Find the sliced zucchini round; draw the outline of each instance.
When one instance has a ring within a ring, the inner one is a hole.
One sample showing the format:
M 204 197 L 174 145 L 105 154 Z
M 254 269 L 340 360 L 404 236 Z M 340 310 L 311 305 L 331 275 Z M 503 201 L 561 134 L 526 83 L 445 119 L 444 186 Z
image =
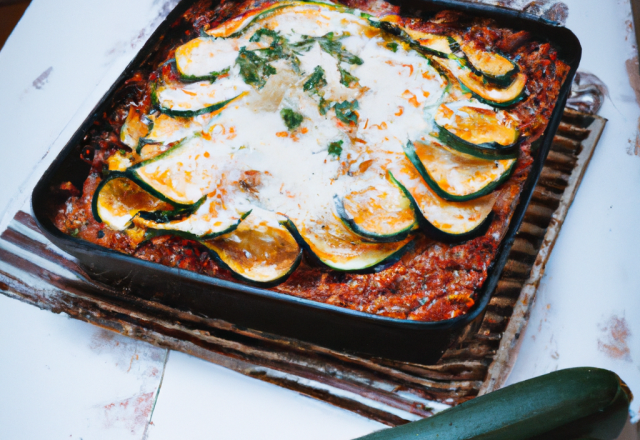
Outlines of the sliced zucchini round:
M 434 119 L 439 131 L 438 135 L 441 141 L 460 152 L 482 158 L 512 158 L 517 157 L 519 150 L 519 143 L 520 133 L 515 124 L 506 114 L 500 114 L 490 107 L 473 101 L 456 101 L 454 102 L 441 104 L 436 112 Z
M 313 35 L 314 32 L 321 32 L 320 35 L 324 35 L 323 27 L 314 22 L 319 19 L 322 20 L 328 17 L 314 16 L 313 11 L 323 11 L 332 10 L 355 15 L 368 16 L 353 9 L 337 4 L 321 2 L 322 1 L 293 1 L 273 4 L 264 8 L 257 9 L 249 11 L 245 14 L 224 23 L 219 27 L 206 31 L 209 36 L 231 38 L 237 38 L 241 36 L 257 22 L 261 21 L 270 28 L 267 24 L 267 20 L 272 16 L 280 14 L 283 9 L 298 8 L 301 14 L 306 15 L 314 26 L 307 26 L 305 35 Z
M 475 199 L 490 193 L 510 176 L 514 168 L 517 159 L 490 160 L 482 159 L 456 151 L 438 143 L 434 139 L 423 142 L 408 143 L 405 148 L 405 154 L 432 190 L 439 196 L 445 200 L 452 201 L 465 201 Z
M 161 199 L 176 205 L 192 205 L 196 203 L 205 195 L 210 193 L 212 183 L 219 177 L 216 173 L 220 165 L 228 156 L 224 158 L 210 154 L 199 136 L 195 136 L 184 140 L 159 155 L 130 167 L 125 174 L 137 183 L 148 192 Z
M 221 75 L 227 73 L 230 67 L 234 65 L 239 49 L 237 41 L 233 39 L 215 38 L 206 36 L 193 39 L 176 49 L 175 54 L 176 67 L 180 75 L 181 80 L 187 82 L 205 80 L 214 81 Z
M 163 113 L 150 116 L 151 125 L 146 136 L 140 138 L 140 141 L 137 150 L 138 154 L 142 147 L 147 144 L 154 144 L 165 145 L 182 140 L 192 134 L 197 130 L 203 128 L 202 121 L 197 117 L 193 118 L 173 117 Z M 203 115 L 199 118 L 203 118 L 210 115 Z
M 161 231 L 166 231 L 189 238 L 206 239 L 217 237 L 235 230 L 242 221 L 251 211 L 247 205 L 235 206 L 214 196 L 209 196 L 195 204 L 197 208 L 191 212 L 187 212 L 179 218 L 164 215 L 164 213 L 140 212 L 133 218 L 133 223 L 138 226 Z
M 464 90 L 472 94 L 478 100 L 494 107 L 508 107 L 524 99 L 527 80 L 526 74 L 521 73 L 515 74 L 512 82 L 507 86 L 502 88 L 495 84 L 484 81 L 483 77 L 475 74 L 470 68 L 462 66 L 461 62 L 455 59 L 434 59 L 434 61 L 451 72 L 454 77 L 457 78 Z M 463 60 L 462 64 L 465 64 Z
M 448 58 L 452 55 L 451 44 L 454 40 L 451 37 L 424 33 L 421 32 L 414 37 L 421 46 L 428 49 L 434 55 L 444 58 Z
M 513 80 L 515 74 L 519 72 L 519 66 L 499 53 L 488 52 L 475 48 L 473 44 L 467 43 L 461 43 L 459 46 L 465 57 L 468 62 L 467 65 L 475 74 L 486 78 L 490 81 L 503 87 L 508 86 Z
M 342 198 L 335 196 L 336 212 L 340 218 L 349 229 L 365 239 L 376 242 L 397 242 L 406 238 L 417 226 L 417 220 L 414 208 L 409 200 L 398 186 L 389 179 L 375 181 L 375 184 L 361 190 L 351 192 Z
M 251 213 L 234 231 L 211 240 L 201 241 L 211 252 L 216 260 L 224 267 L 230 270 L 238 279 L 265 287 L 279 284 L 285 281 L 300 263 L 303 251 L 287 228 L 278 222 L 277 215 L 260 209 L 254 209 Z
M 459 241 L 471 238 L 484 232 L 490 223 L 490 216 L 496 198 L 493 193 L 473 200 L 461 202 L 447 201 L 438 196 L 425 182 L 409 161 L 405 159 L 396 163 L 391 175 L 418 209 L 423 219 L 423 226 L 427 234 L 440 241 Z
M 483 81 L 482 77 L 475 74 L 470 70 L 465 70 L 457 77 L 461 84 L 469 90 L 477 99 L 490 105 L 503 108 L 508 107 L 522 100 L 525 96 L 524 92 L 527 81 L 526 75 L 522 73 L 517 73 L 509 86 L 502 88 L 490 84 Z
M 139 145 L 140 139 L 147 135 L 149 131 L 148 125 L 144 122 L 142 112 L 132 105 L 130 108 L 125 121 L 120 130 L 120 141 L 126 145 L 133 149 L 137 149 Z
M 290 7 L 295 5 L 302 4 L 302 2 L 284 2 L 280 3 L 272 4 L 268 6 L 251 10 L 230 20 L 226 21 L 217 27 L 206 31 L 206 34 L 213 37 L 222 37 L 227 38 L 240 36 L 244 30 L 245 30 L 254 22 L 259 19 L 267 16 L 280 9 Z
M 195 82 L 190 84 L 170 85 L 166 84 L 158 85 L 152 92 L 152 102 L 162 112 L 170 116 L 185 117 L 191 117 L 213 112 L 219 110 L 238 98 L 245 95 L 250 87 L 237 77 L 225 77 L 213 83 L 206 81 Z
M 141 187 L 121 173 L 112 173 L 101 182 L 96 189 L 92 201 L 92 213 L 96 221 L 103 223 L 115 230 L 124 230 L 130 225 L 133 217 L 140 211 L 170 211 L 174 209 L 172 205 L 144 191 Z
M 289 218 L 284 224 L 313 259 L 336 271 L 358 272 L 362 273 L 379 271 L 398 261 L 409 248 L 413 241 L 413 237 L 408 237 L 398 242 L 390 243 L 375 243 L 364 240 L 345 226 L 343 222 L 328 209 L 326 213 L 315 218 Z
M 450 37 L 435 35 L 415 30 L 398 25 L 395 21 L 394 16 L 388 16 L 383 18 L 380 22 L 371 22 L 387 33 L 395 36 L 415 50 L 428 55 L 432 55 L 443 58 L 449 58 L 452 54 Z

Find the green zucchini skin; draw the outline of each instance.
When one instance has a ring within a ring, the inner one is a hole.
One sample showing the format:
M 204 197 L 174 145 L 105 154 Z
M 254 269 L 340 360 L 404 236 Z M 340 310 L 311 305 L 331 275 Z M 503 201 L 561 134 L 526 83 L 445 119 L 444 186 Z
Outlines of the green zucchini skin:
M 276 11 L 283 8 L 295 6 L 293 3 L 291 4 L 277 5 L 266 9 L 258 14 L 248 23 L 244 27 L 232 34 L 231 34 L 223 38 L 237 38 L 241 36 L 255 23 L 259 20 L 263 19 L 270 15 Z
M 452 201 L 466 201 L 481 197 L 490 193 L 500 185 L 509 179 L 515 168 L 517 161 L 515 161 L 507 171 L 497 180 L 489 184 L 480 190 L 474 193 L 463 196 L 454 195 L 447 192 L 438 185 L 431 177 L 424 165 L 415 152 L 413 144 L 409 141 L 403 148 L 406 156 L 411 162 L 432 190 L 439 196 L 445 200 Z
M 492 211 L 478 226 L 468 232 L 457 234 L 453 234 L 445 232 L 431 224 L 422 213 L 418 204 L 411 194 L 393 175 L 389 170 L 389 175 L 395 184 L 398 185 L 411 202 L 417 217 L 419 226 L 426 235 L 434 240 L 446 243 L 460 243 L 485 234 L 489 228 L 493 219 L 494 215 Z
M 466 65 L 475 75 L 481 76 L 485 78 L 490 82 L 502 87 L 507 87 L 512 83 L 515 76 L 520 70 L 517 64 L 514 63 L 510 60 L 514 66 L 513 70 L 504 75 L 498 76 L 494 76 L 486 73 L 476 68 L 465 56 L 466 61 Z M 501 55 L 508 59 L 507 57 L 497 52 Z
M 512 144 L 505 146 L 494 142 L 478 144 L 474 144 L 463 139 L 450 132 L 436 123 L 438 130 L 438 138 L 448 146 L 461 152 L 467 154 L 480 158 L 487 159 L 508 159 L 517 158 L 519 153 L 519 147 L 522 141 L 520 138 Z
M 415 51 L 424 55 L 431 55 L 443 58 L 458 59 L 455 55 L 441 52 L 422 45 L 409 36 L 410 35 L 398 25 L 388 22 L 383 21 L 381 22 L 369 20 L 373 27 L 376 27 L 389 34 L 395 36 L 402 41 L 408 44 Z
M 104 186 L 113 179 L 120 178 L 125 178 L 130 180 L 137 184 L 144 190 L 164 201 L 169 203 L 176 208 L 174 211 L 161 211 L 149 212 L 141 211 L 136 214 L 136 216 L 140 215 L 144 218 L 152 219 L 155 217 L 162 219 L 161 223 L 171 221 L 173 217 L 185 216 L 194 212 L 204 201 L 207 197 L 204 197 L 193 205 L 189 205 L 177 204 L 163 196 L 159 193 L 148 191 L 144 183 L 132 178 L 133 177 L 127 172 L 113 171 L 100 182 L 97 187 L 92 198 L 91 207 L 92 214 L 95 220 L 100 223 L 104 223 L 99 214 L 98 205 L 99 195 Z
M 96 188 L 92 197 L 92 201 L 91 206 L 92 210 L 92 214 L 95 220 L 99 223 L 104 223 L 98 212 L 98 201 L 100 192 L 105 185 L 111 180 L 121 177 L 129 177 L 124 173 L 115 171 L 112 172 L 100 182 Z
M 464 242 L 483 235 L 487 232 L 494 218 L 494 214 L 492 211 L 477 227 L 472 230 L 465 233 L 457 234 L 452 234 L 442 231 L 431 224 L 423 215 L 421 227 L 426 235 L 439 242 L 450 244 L 456 244 Z
M 479 101 L 488 105 L 498 108 L 507 108 L 523 100 L 527 97 L 526 89 L 525 87 L 518 96 L 511 100 L 502 102 L 498 102 L 486 99 L 474 92 L 465 85 L 459 79 L 458 81 L 463 92 L 472 94 L 473 97 Z
M 256 287 L 267 288 L 276 286 L 286 281 L 297 268 L 302 260 L 303 251 L 300 247 L 300 251 L 294 263 L 289 270 L 278 278 L 265 282 L 259 282 L 243 276 L 239 274 L 229 267 L 219 256 L 214 250 L 209 248 L 203 244 L 203 246 L 207 247 L 207 251 L 216 262 L 218 264 L 229 271 L 233 277 L 243 282 Z
M 230 225 L 228 228 L 221 231 L 210 234 L 199 236 L 188 232 L 170 229 L 164 229 L 160 230 L 149 228 L 149 230 L 157 232 L 154 236 L 160 235 L 164 235 L 168 234 L 177 236 L 188 239 L 195 240 L 195 241 L 212 239 L 228 233 L 232 232 L 237 229 L 240 224 L 251 212 L 251 210 L 243 214 L 238 221 Z M 200 200 L 197 204 L 201 204 Z
M 299 232 L 294 223 L 289 219 L 280 223 L 286 227 L 304 251 L 310 261 L 319 266 L 328 268 L 340 272 L 359 274 L 366 274 L 377 273 L 384 270 L 399 261 L 406 252 L 414 248 L 415 244 L 413 239 L 401 248 L 381 261 L 380 261 L 373 265 L 359 269 L 354 269 L 346 270 L 332 266 L 324 262 L 315 254 Z
M 471 62 L 460 46 L 459 43 L 450 37 L 449 41 L 451 50 L 455 55 L 462 65 L 468 68 L 475 74 L 483 77 L 490 82 L 500 86 L 505 87 L 511 84 L 516 74 L 520 72 L 520 67 L 504 54 L 499 51 L 495 52 L 509 61 L 513 66 L 513 69 L 505 74 L 504 75 L 496 76 L 491 75 L 475 67 Z
M 188 118 L 214 112 L 223 108 L 231 102 L 238 98 L 241 94 L 229 99 L 198 110 L 172 110 L 161 106 L 157 94 L 157 83 L 152 84 L 151 99 L 152 106 L 156 108 L 161 112 L 172 117 L 179 117 Z
M 186 143 L 189 138 L 185 138 L 164 152 L 152 158 L 143 161 L 132 166 L 125 171 L 121 173 L 121 176 L 129 178 L 150 194 L 166 202 L 171 204 L 178 209 L 188 209 L 194 205 L 189 204 L 183 204 L 172 200 L 161 193 L 140 178 L 136 172 L 137 169 L 140 168 L 165 157 L 177 149 L 181 148 Z M 195 203 L 201 202 L 199 201 Z
M 208 81 L 212 83 L 216 81 L 219 76 L 227 74 L 231 68 L 227 68 L 219 72 L 212 72 L 208 75 L 204 76 L 186 75 L 182 74 L 178 69 L 176 65 L 175 60 L 172 67 L 178 75 L 181 82 L 186 83 L 190 83 L 202 81 Z M 208 38 L 214 38 L 209 36 L 208 36 Z
M 188 205 L 185 207 L 178 208 L 172 211 L 139 211 L 136 215 L 146 220 L 152 221 L 156 223 L 168 223 L 190 215 L 196 211 L 204 202 L 207 196 L 205 196 L 193 205 Z
M 360 438 L 358 440 L 508 440 L 557 440 L 577 439 L 614 440 L 621 432 L 627 419 L 631 394 L 626 385 L 614 372 L 596 368 L 582 367 L 561 370 L 522 382 L 474 399 L 442 412 L 432 417 L 395 428 L 377 432 Z
M 327 3 L 308 0 L 304 0 L 302 1 L 294 2 L 282 5 L 277 5 L 270 7 L 256 15 L 253 19 L 242 28 L 234 33 L 224 38 L 237 38 L 244 34 L 254 23 L 267 17 L 280 9 L 297 6 L 304 4 L 324 6 L 327 6 Z M 330 4 L 331 7 L 342 12 L 349 13 L 356 16 L 356 10 L 337 4 Z M 369 14 L 359 14 L 367 18 Z M 209 36 L 211 35 L 204 33 Z
M 381 22 L 371 21 L 372 26 L 379 28 L 385 32 L 397 37 L 402 41 L 406 43 L 413 49 L 422 54 L 436 56 L 441 58 L 457 60 L 462 66 L 469 69 L 475 74 L 484 78 L 490 82 L 502 87 L 510 85 L 514 77 L 520 70 L 517 64 L 510 60 L 514 68 L 506 74 L 497 77 L 484 72 L 473 65 L 464 53 L 457 42 L 453 38 L 448 37 L 449 43 L 452 53 L 450 54 L 438 51 L 422 45 L 418 42 L 409 36 L 410 35 L 399 26 L 389 22 Z M 518 101 L 503 104 L 503 106 L 508 106 Z M 487 104 L 496 105 L 496 103 L 490 102 L 486 102 Z M 503 54 L 498 53 L 506 58 Z M 522 99 L 519 96 L 518 100 Z
M 344 208 L 342 199 L 341 199 L 336 195 L 334 198 L 336 212 L 343 223 L 354 233 L 372 242 L 385 243 L 396 242 L 404 240 L 417 226 L 416 221 L 410 226 L 396 233 L 387 235 L 374 234 L 359 227 L 353 219 L 349 218 Z

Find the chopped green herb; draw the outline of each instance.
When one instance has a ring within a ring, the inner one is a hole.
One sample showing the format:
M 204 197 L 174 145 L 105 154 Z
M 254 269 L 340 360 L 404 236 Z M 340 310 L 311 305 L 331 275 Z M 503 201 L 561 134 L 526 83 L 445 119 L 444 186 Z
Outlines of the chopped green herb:
M 272 40 L 268 48 L 254 50 L 263 58 L 268 61 L 273 61 L 281 59 L 289 60 L 294 71 L 299 74 L 300 73 L 300 61 L 298 57 L 300 51 L 308 51 L 311 47 L 310 43 L 302 45 L 298 44 L 291 45 L 287 39 L 274 30 L 263 28 L 255 32 L 250 39 L 251 42 L 257 42 L 263 37 L 271 38 Z
M 327 111 L 335 104 L 333 102 L 326 100 L 322 97 L 321 96 L 320 101 L 318 106 L 320 115 L 326 115 Z
M 304 82 L 303 89 L 305 91 L 310 91 L 314 94 L 318 94 L 319 89 L 327 85 L 327 82 L 325 78 L 325 73 L 324 69 L 320 66 L 316 66 L 312 75 L 311 74 L 305 83 Z
M 328 151 L 329 154 L 338 157 L 341 155 L 343 142 L 342 140 L 338 140 L 340 141 L 333 142 L 329 144 Z
M 126 156 L 126 151 L 123 149 L 119 149 L 118 152 L 119 154 L 124 156 L 125 154 Z
M 339 71 L 341 76 L 341 78 L 340 82 L 347 87 L 349 87 L 353 82 L 357 82 L 359 80 L 349 72 L 346 70 L 339 67 Z
M 303 115 L 300 114 L 290 109 L 282 109 L 280 114 L 285 124 L 289 130 L 293 130 L 300 126 L 303 120 Z
M 316 95 L 319 97 L 318 110 L 321 115 L 325 115 L 333 104 L 332 102 L 324 99 L 321 89 L 327 85 L 324 69 L 320 66 L 316 66 L 313 73 L 303 85 L 303 90 L 307 91 L 311 95 Z
M 390 42 L 386 44 L 386 47 L 395 53 L 398 49 L 398 43 L 394 42 Z
M 267 63 L 267 60 L 259 56 L 253 51 L 247 51 L 245 47 L 242 47 L 236 60 L 236 64 L 238 64 L 240 68 L 240 73 L 245 83 L 255 85 L 259 88 L 262 88 L 266 83 L 266 79 L 271 75 L 276 73 L 276 69 Z
M 79 230 L 80 229 L 76 228 L 72 231 L 71 231 L 70 235 L 74 237 L 77 237 L 79 233 Z
M 252 42 L 258 42 L 262 37 L 263 36 L 271 37 L 275 41 L 281 38 L 282 38 L 277 31 L 265 28 L 261 28 L 253 34 L 249 41 Z
M 333 56 L 340 62 L 359 65 L 363 64 L 363 60 L 357 56 L 348 52 L 340 42 L 339 40 L 349 35 L 345 34 L 338 36 L 336 36 L 331 32 L 321 37 L 316 37 L 314 38 L 325 52 Z
M 358 102 L 359 101 L 355 100 L 351 102 L 347 101 L 343 101 L 342 103 L 336 103 L 334 106 L 335 113 L 337 118 L 343 122 L 350 125 L 357 125 L 358 120 L 358 116 L 355 110 L 359 108 Z

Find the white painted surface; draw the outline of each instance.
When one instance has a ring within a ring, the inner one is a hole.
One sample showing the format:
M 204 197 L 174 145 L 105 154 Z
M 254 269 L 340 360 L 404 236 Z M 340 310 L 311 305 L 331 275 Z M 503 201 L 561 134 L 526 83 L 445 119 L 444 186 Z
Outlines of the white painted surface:
M 171 351 L 159 399 L 153 415 L 153 423 L 149 429 L 148 440 L 168 440 L 187 438 L 192 440 L 209 439 L 266 439 L 345 440 L 364 435 L 384 426 L 313 399 L 280 388 L 274 385 L 250 379 L 238 373 L 179 352 Z
M 567 0 L 570 10 L 568 26 L 577 33 L 584 46 L 583 68 L 600 76 L 610 87 L 612 101 L 608 101 L 600 113 L 610 120 L 549 263 L 511 383 L 561 368 L 580 365 L 600 366 L 614 370 L 630 384 L 636 396 L 640 396 L 640 265 L 636 250 L 640 248 L 640 157 L 628 155 L 629 142 L 634 142 L 640 112 L 627 78 L 623 62 L 631 56 L 633 39 L 626 24 L 629 8 L 626 0 Z M 145 0 L 129 1 L 35 0 L 0 54 L 0 127 L 3 160 L 0 164 L 0 231 L 23 204 L 39 176 L 137 51 L 174 1 Z M 164 351 L 117 335 L 107 340 L 102 330 L 36 309 L 0 295 L 0 437 L 4 439 L 72 438 L 97 439 L 143 438 L 148 395 L 158 389 L 159 377 L 149 373 L 164 362 Z M 263 439 L 348 438 L 378 429 L 382 425 L 175 352 L 170 354 L 165 377 L 147 438 L 258 438 Z M 624 319 L 629 332 L 626 339 L 610 340 L 612 324 Z M 624 354 L 619 358 L 609 356 L 617 348 Z M 633 404 L 636 417 L 640 401 Z
M 640 261 L 637 255 L 640 248 L 640 157 L 629 155 L 630 146 L 635 144 L 640 111 L 626 73 L 625 61 L 635 55 L 633 30 L 629 27 L 630 9 L 628 2 L 609 0 L 607 8 L 602 1 L 571 0 L 566 2 L 570 9 L 567 25 L 579 38 L 583 47 L 583 59 L 580 69 L 594 73 L 608 85 L 611 99 L 607 99 L 599 114 L 609 120 L 552 253 L 534 305 L 518 360 L 508 382 L 513 383 L 559 369 L 577 366 L 596 366 L 616 371 L 629 385 L 636 396 L 640 396 Z M 635 421 L 640 415 L 640 398 L 636 397 L 632 405 Z
M 125 337 L 64 316 L 53 314 L 0 295 L 0 351 L 1 355 L 0 378 L 0 438 L 8 440 L 63 439 L 141 439 L 147 426 L 164 367 L 167 350 Z

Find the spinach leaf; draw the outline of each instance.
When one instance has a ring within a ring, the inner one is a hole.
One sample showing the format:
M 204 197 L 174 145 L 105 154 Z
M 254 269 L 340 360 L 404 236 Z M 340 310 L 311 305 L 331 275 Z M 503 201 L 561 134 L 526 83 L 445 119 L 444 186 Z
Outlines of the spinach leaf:
M 349 35 L 336 36 L 331 32 L 321 37 L 316 37 L 315 39 L 323 50 L 327 53 L 333 56 L 340 62 L 344 62 L 348 64 L 363 65 L 363 60 L 357 56 L 347 51 L 339 40 Z
M 339 157 L 342 151 L 343 140 L 338 140 L 340 141 L 333 142 L 329 144 L 328 151 L 329 154 L 334 156 Z
M 326 100 L 322 97 L 321 96 L 320 101 L 318 106 L 320 115 L 326 115 L 327 111 L 335 104 L 333 102 Z
M 335 113 L 337 118 L 343 122 L 349 125 L 357 125 L 358 120 L 358 116 L 355 110 L 359 108 L 358 102 L 359 101 L 355 100 L 351 102 L 347 101 L 343 101 L 342 103 L 336 103 L 334 106 Z
M 303 36 L 301 41 L 293 45 L 296 47 L 306 51 L 310 49 L 313 42 L 317 42 L 323 51 L 333 56 L 338 62 L 338 67 L 341 77 L 341 83 L 348 88 L 353 82 L 357 82 L 359 79 L 346 70 L 340 67 L 340 63 L 344 62 L 348 64 L 357 65 L 363 64 L 362 59 L 355 55 L 347 51 L 339 40 L 349 35 L 346 34 L 337 37 L 334 33 L 329 33 L 323 36 L 317 37 Z
M 312 39 L 310 42 L 303 40 L 302 42 L 291 45 L 285 37 L 281 36 L 279 32 L 270 29 L 262 28 L 255 32 L 250 39 L 251 42 L 258 42 L 264 37 L 271 38 L 272 40 L 268 48 L 256 49 L 255 52 L 259 52 L 265 60 L 272 61 L 283 59 L 289 60 L 293 69 L 296 73 L 300 74 L 300 61 L 298 57 L 301 51 L 308 51 L 311 47 Z
M 320 90 L 327 85 L 324 69 L 320 66 L 316 66 L 312 74 L 303 85 L 303 90 L 307 92 L 311 95 L 316 95 L 319 97 L 318 110 L 321 115 L 326 115 L 327 112 L 333 104 L 331 101 L 325 100 L 323 96 L 325 94 Z
M 359 81 L 356 77 L 346 70 L 339 67 L 339 70 L 341 78 L 340 82 L 347 87 L 349 87 L 351 83 Z
M 386 47 L 392 51 L 393 53 L 397 52 L 398 48 L 398 43 L 394 42 L 390 42 L 386 44 Z
M 327 85 L 327 82 L 325 77 L 325 73 L 324 69 L 320 66 L 316 66 L 314 71 L 303 85 L 303 90 L 308 92 L 311 91 L 311 94 L 319 94 L 319 89 Z
M 253 51 L 249 51 L 244 47 L 242 47 L 239 52 L 236 62 L 240 68 L 240 73 L 245 83 L 255 85 L 259 88 L 263 88 L 269 76 L 276 73 L 276 69 L 268 64 L 268 60 L 261 57 Z
M 304 119 L 303 115 L 296 112 L 290 109 L 284 109 L 281 110 L 280 114 L 285 124 L 290 131 L 295 129 L 300 126 Z

